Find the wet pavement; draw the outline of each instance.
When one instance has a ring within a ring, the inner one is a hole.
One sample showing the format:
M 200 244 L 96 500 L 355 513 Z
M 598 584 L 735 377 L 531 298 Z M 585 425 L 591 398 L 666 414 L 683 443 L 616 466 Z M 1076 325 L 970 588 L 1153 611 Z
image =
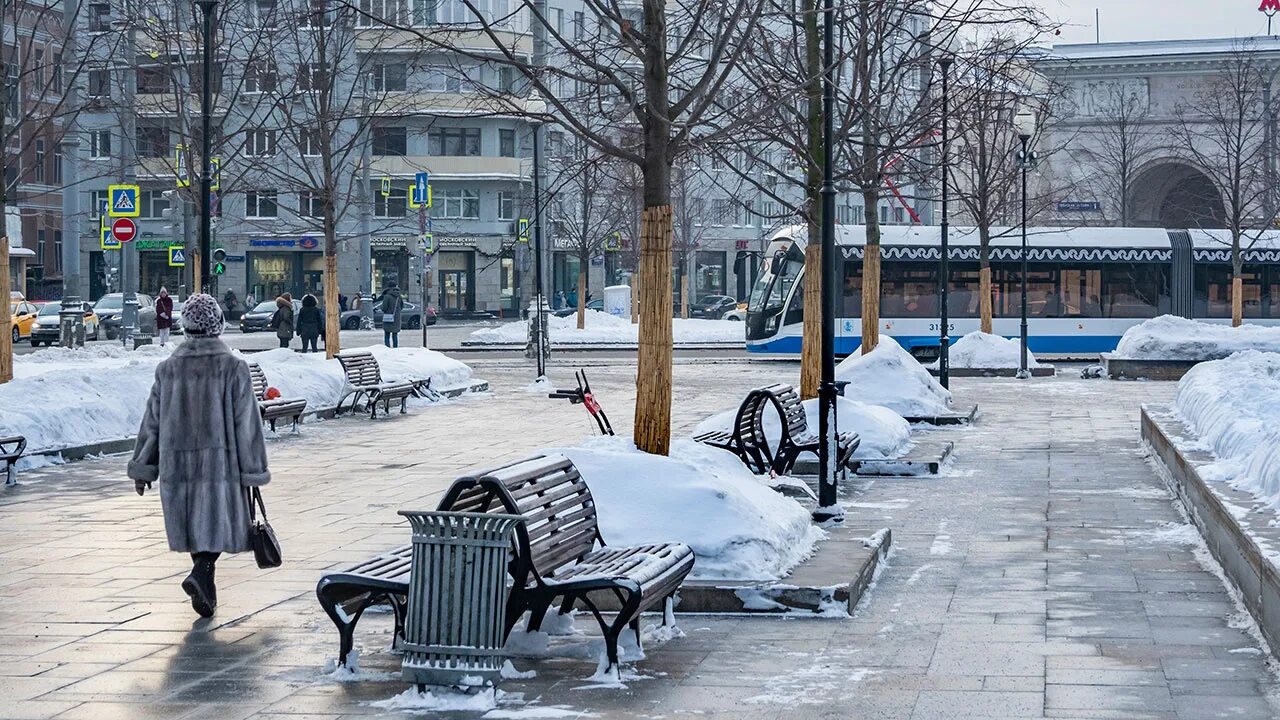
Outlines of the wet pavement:
M 892 527 L 896 543 L 889 565 L 853 619 L 679 616 L 685 636 L 646 646 L 647 658 L 631 666 L 624 690 L 589 683 L 596 663 L 580 657 L 516 658 L 515 666 L 537 677 L 506 681 L 499 717 L 946 718 L 1273 718 L 1275 683 L 1260 646 L 1140 448 L 1137 427 L 1140 402 L 1169 402 L 1175 386 L 1067 378 L 1041 380 L 957 379 L 957 401 L 980 403 L 979 424 L 957 432 L 956 462 L 943 477 L 858 480 L 847 495 L 848 524 L 856 528 Z M 361 670 L 353 679 L 325 675 L 325 662 L 337 653 L 337 634 L 315 601 L 314 586 L 322 569 L 358 560 L 408 540 L 396 509 L 429 508 L 456 474 L 580 438 L 590 427 L 584 410 L 523 389 L 532 374 L 523 362 L 475 361 L 495 391 L 373 423 L 357 418 L 308 424 L 301 435 L 270 442 L 273 481 L 264 494 L 285 551 L 285 567 L 260 572 L 245 555 L 219 562 L 219 613 L 209 621 L 197 620 L 178 584 L 190 567 L 185 557 L 167 551 L 156 494 L 136 497 L 117 457 L 24 472 L 21 487 L 0 492 L 0 718 L 327 718 L 407 715 L 374 705 L 402 692 L 388 613 L 366 616 L 357 631 Z M 686 432 L 710 412 L 733 406 L 747 388 L 796 375 L 795 364 L 696 362 L 676 365 L 676 429 Z M 597 360 L 591 381 L 620 433 L 630 425 L 633 364 Z M 562 641 L 560 654 L 572 655 L 597 632 L 581 621 L 582 636 Z

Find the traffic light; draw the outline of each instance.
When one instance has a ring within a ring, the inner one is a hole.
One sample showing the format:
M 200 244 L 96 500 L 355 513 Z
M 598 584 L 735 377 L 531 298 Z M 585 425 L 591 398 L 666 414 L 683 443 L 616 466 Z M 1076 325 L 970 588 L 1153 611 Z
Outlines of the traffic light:
M 212 252 L 212 273 L 215 275 L 221 275 L 225 273 L 226 269 L 226 264 L 227 254 L 224 248 L 215 248 Z

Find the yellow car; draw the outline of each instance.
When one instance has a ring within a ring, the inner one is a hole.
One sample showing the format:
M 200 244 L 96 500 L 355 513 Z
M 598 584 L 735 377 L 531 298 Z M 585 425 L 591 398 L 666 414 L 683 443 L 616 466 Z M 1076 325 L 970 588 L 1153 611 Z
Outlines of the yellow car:
M 33 325 L 40 306 L 35 304 L 20 299 L 11 301 L 10 305 L 11 327 L 12 342 L 16 343 L 23 337 L 29 337 Z

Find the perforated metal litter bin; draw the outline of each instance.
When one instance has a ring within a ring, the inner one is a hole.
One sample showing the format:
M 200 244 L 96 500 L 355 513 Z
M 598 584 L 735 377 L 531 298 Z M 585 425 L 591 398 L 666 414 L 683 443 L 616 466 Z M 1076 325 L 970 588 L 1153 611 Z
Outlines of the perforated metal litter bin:
M 522 519 L 516 515 L 400 511 L 411 522 L 413 547 L 401 677 L 409 683 L 445 686 L 476 686 L 488 682 L 497 684 L 505 657 L 503 653 L 507 566 L 512 531 Z

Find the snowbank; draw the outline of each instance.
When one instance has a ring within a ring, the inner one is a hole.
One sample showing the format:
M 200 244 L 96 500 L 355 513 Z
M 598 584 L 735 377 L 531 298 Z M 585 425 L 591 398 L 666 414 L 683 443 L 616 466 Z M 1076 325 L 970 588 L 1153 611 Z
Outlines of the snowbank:
M 920 363 L 889 336 L 882 335 L 876 348 L 866 355 L 860 354 L 860 349 L 856 350 L 836 367 L 837 380 L 849 382 L 844 394 L 847 398 L 888 408 L 903 416 L 914 417 L 927 416 L 950 412 L 951 393 L 939 384 Z
M 963 336 L 952 345 L 949 351 L 950 366 L 954 368 L 995 369 L 1020 368 L 1020 340 L 976 331 Z M 1028 367 L 1040 367 L 1034 355 L 1028 350 Z
M 1122 337 L 1114 354 L 1116 358 L 1160 360 L 1211 360 L 1224 358 L 1236 352 L 1250 349 L 1271 352 L 1280 352 L 1280 328 L 1246 324 L 1239 327 L 1203 322 L 1165 314 L 1129 328 Z
M 0 386 L 0 435 L 24 435 L 33 453 L 132 437 L 139 426 L 158 363 L 167 357 L 172 349 L 147 346 L 131 352 L 116 346 L 96 346 L 86 349 L 51 348 L 15 357 L 15 380 Z M 335 406 L 344 392 L 345 380 L 338 360 L 325 360 L 323 354 L 302 354 L 284 348 L 244 356 L 261 364 L 270 385 L 279 389 L 284 397 L 306 397 L 310 410 Z M 376 356 L 386 381 L 410 376 L 431 377 L 433 388 L 455 387 L 466 383 L 472 375 L 469 366 L 432 350 L 416 348 L 391 349 L 379 345 L 351 350 L 369 350 Z
M 628 545 L 679 540 L 692 546 L 697 556 L 693 577 L 720 579 L 774 579 L 780 577 L 809 555 L 823 533 L 813 525 L 808 511 L 795 501 L 776 493 L 753 476 L 733 454 L 684 439 L 673 440 L 670 457 L 650 455 L 636 450 L 630 438 L 605 436 L 591 438 L 578 447 L 549 450 L 571 458 L 591 489 L 598 509 L 602 536 L 609 544 Z
M 910 444 L 910 426 L 903 417 L 889 408 L 873 405 L 842 397 L 837 399 L 837 425 L 840 432 L 856 432 L 860 437 L 860 444 L 853 457 L 859 459 L 880 459 L 901 457 Z M 722 430 L 731 430 L 738 409 L 735 407 L 707 418 L 697 426 L 693 434 Z M 776 447 L 781 435 L 781 420 L 775 409 L 765 413 L 764 424 L 766 435 L 772 447 Z M 810 431 L 816 434 L 819 423 L 817 398 L 802 402 Z
M 576 314 L 566 317 L 548 316 L 548 330 L 552 345 L 569 344 L 622 344 L 633 345 L 638 342 L 638 325 L 632 324 L 630 320 L 590 309 L 586 313 L 585 328 L 578 331 Z M 732 321 L 674 318 L 673 323 L 673 341 L 678 344 L 713 343 L 745 343 L 744 323 Z M 527 341 L 528 329 L 526 320 L 475 330 L 468 336 L 472 343 L 523 344 Z
M 1176 404 L 1178 412 L 1220 459 L 1224 476 L 1236 478 L 1231 483 L 1243 490 L 1250 491 L 1274 509 L 1280 509 L 1280 354 L 1247 350 L 1225 359 L 1201 363 L 1190 370 L 1179 382 Z

